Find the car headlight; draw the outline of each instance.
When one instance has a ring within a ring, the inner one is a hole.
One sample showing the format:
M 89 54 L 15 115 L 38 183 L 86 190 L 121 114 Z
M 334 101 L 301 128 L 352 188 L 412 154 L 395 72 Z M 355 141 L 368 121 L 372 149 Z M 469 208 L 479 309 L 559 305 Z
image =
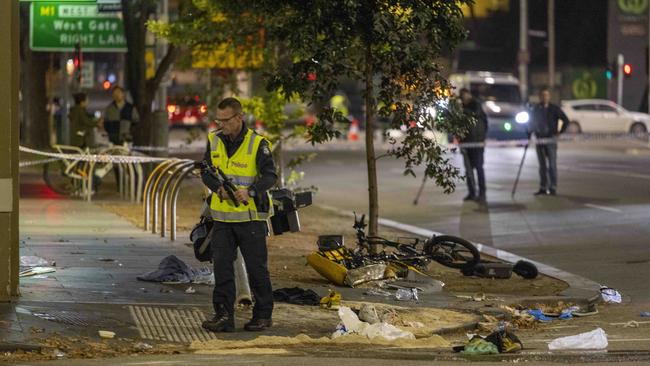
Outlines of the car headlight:
M 515 121 L 520 124 L 524 124 L 529 122 L 530 117 L 528 112 L 523 111 L 516 114 L 515 119 Z

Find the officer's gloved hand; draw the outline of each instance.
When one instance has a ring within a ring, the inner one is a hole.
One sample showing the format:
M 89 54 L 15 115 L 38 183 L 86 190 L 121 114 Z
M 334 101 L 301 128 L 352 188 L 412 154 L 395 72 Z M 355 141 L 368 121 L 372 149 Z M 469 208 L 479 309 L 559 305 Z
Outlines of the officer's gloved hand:
M 219 182 L 215 176 L 208 171 L 206 170 L 202 170 L 201 175 L 202 182 L 213 192 L 217 192 L 221 186 L 220 182 Z

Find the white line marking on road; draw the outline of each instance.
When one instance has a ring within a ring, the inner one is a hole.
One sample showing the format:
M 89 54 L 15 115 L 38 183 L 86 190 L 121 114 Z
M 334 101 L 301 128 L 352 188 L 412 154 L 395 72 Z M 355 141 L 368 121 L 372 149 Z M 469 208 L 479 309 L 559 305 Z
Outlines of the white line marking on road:
M 587 203 L 588 204 L 584 204 L 584 206 L 591 208 L 597 209 L 610 212 L 618 213 L 622 213 L 623 212 L 619 209 L 614 208 L 605 206 L 598 205 Z

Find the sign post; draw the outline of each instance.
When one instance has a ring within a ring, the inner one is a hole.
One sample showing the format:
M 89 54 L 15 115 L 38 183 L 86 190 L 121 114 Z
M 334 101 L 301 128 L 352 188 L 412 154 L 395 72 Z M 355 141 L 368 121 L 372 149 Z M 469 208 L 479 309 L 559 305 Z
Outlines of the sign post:
M 37 1 L 31 4 L 30 13 L 30 48 L 35 51 L 44 51 L 65 52 L 74 51 L 75 43 L 80 43 L 85 52 L 126 52 L 127 48 L 123 23 L 118 13 L 100 13 L 95 2 L 68 2 L 62 1 L 57 3 Z

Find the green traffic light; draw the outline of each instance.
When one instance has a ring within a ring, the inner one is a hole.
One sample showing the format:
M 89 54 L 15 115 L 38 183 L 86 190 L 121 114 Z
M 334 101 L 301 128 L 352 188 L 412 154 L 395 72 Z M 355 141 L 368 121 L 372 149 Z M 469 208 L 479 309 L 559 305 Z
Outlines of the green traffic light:
M 605 75 L 607 79 L 607 80 L 611 80 L 613 77 L 613 72 L 610 70 L 606 70 Z
M 508 132 L 512 130 L 512 124 L 509 122 L 505 122 L 503 126 L 505 131 L 507 131 Z

